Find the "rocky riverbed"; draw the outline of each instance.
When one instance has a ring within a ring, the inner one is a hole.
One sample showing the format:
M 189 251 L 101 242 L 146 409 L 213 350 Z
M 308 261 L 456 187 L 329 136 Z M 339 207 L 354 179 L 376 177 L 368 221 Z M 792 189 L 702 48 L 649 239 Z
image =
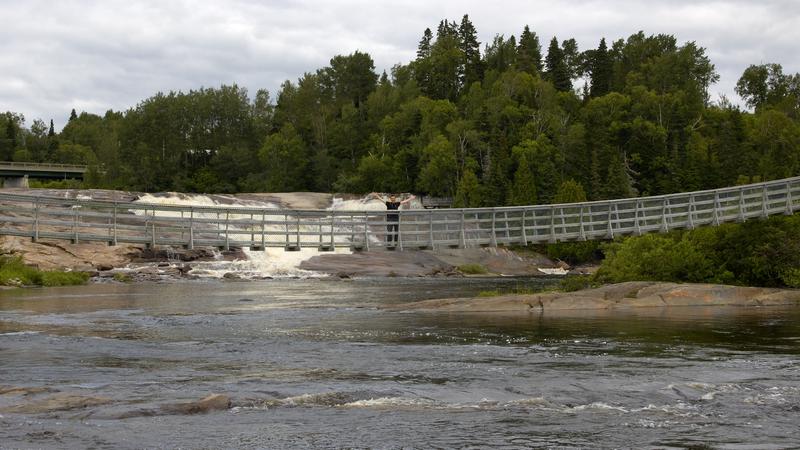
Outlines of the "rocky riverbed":
M 800 290 L 732 286 L 712 284 L 685 284 L 650 282 L 627 282 L 573 292 L 546 292 L 534 294 L 513 294 L 488 297 L 454 298 L 428 300 L 393 306 L 389 309 L 412 311 L 442 311 L 455 312 L 537 314 L 560 314 L 579 311 L 604 311 L 624 310 L 634 308 L 658 308 L 708 306 L 753 307 L 780 306 L 800 306 Z

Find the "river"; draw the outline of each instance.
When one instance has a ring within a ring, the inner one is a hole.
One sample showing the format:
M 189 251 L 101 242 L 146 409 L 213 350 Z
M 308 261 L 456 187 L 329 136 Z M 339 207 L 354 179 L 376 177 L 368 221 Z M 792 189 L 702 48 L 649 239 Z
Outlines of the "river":
M 0 291 L 0 389 L 0 448 L 449 448 L 453 447 L 666 448 L 783 448 L 800 446 L 800 369 L 800 311 L 768 308 L 654 308 L 615 314 L 596 313 L 554 317 L 391 312 L 381 306 L 431 298 L 473 295 L 483 290 L 525 288 L 553 281 L 510 279 L 388 279 L 364 280 L 271 280 L 259 282 L 189 282 L 165 284 L 116 284 Z M 231 407 L 202 414 L 176 413 L 163 405 L 195 401 L 214 393 L 230 395 Z M 60 408 L 47 401 L 65 394 L 101 400 L 84 408 Z M 46 392 L 22 392 L 18 388 L 47 388 Z

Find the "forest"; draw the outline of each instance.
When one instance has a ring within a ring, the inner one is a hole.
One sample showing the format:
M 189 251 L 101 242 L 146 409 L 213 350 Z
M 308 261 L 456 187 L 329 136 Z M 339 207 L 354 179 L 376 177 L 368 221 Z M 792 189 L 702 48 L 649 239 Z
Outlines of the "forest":
M 521 205 L 573 200 L 621 198 L 711 188 L 800 175 L 800 74 L 785 74 L 780 64 L 755 64 L 745 69 L 735 87 L 746 108 L 724 98 L 710 99 L 710 87 L 720 79 L 704 48 L 693 42 L 679 43 L 673 35 L 639 33 L 614 41 L 599 40 L 596 48 L 580 50 L 575 39 L 545 41 L 527 25 L 517 37 L 498 35 L 482 46 L 467 14 L 459 22 L 446 20 L 422 33 L 415 59 L 378 75 L 371 55 L 361 51 L 331 57 L 329 65 L 282 84 L 274 98 L 264 89 L 252 96 L 240 86 L 201 87 L 187 92 L 160 92 L 125 111 L 108 111 L 102 115 L 72 110 L 67 125 L 59 132 L 39 118 L 27 126 L 21 113 L 0 113 L 0 160 L 87 164 L 92 168 L 82 186 L 143 191 L 175 191 L 217 193 L 299 191 L 352 192 L 405 192 L 454 197 L 456 206 Z

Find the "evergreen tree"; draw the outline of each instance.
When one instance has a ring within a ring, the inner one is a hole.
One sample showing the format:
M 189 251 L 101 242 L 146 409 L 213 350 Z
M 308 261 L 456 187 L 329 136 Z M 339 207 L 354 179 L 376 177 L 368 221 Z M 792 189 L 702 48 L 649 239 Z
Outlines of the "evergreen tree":
M 433 36 L 430 28 L 426 28 L 423 34 L 423 36 L 419 43 L 416 55 L 417 60 L 420 60 L 429 57 L 430 55 Z
M 564 54 L 559 45 L 557 38 L 554 36 L 550 43 L 546 60 L 546 72 L 548 80 L 552 82 L 554 87 L 559 91 L 568 92 L 572 90 L 572 84 L 568 66 L 565 60 Z
M 517 169 L 515 173 L 513 183 L 508 198 L 509 205 L 514 206 L 534 205 L 537 201 L 537 197 L 536 184 L 526 155 L 523 153 L 519 156 Z
M 618 152 L 612 152 L 608 167 L 608 171 L 603 188 L 603 195 L 604 199 L 614 199 L 634 197 L 635 191 L 632 186 L 632 180 L 627 172 L 625 164 Z
M 51 138 L 55 136 L 54 125 L 52 118 L 50 121 L 50 124 L 48 132 L 48 137 L 52 137 Z
M 587 197 L 582 185 L 574 180 L 570 179 L 561 183 L 557 192 L 553 199 L 553 203 L 559 204 L 568 203 L 575 203 L 587 201 Z
M 71 111 L 69 118 L 69 120 L 70 122 L 78 118 L 77 114 L 75 109 L 73 108 Z
M 454 207 L 461 208 L 479 207 L 482 203 L 481 194 L 481 190 L 478 178 L 471 169 L 467 168 L 464 172 L 458 183 L 454 200 Z
M 458 30 L 460 48 L 463 54 L 463 66 L 461 70 L 461 76 L 462 86 L 466 87 L 477 81 L 481 80 L 483 76 L 482 63 L 480 52 L 480 44 L 477 39 L 477 31 L 469 19 L 468 15 L 464 15 Z
M 532 74 L 540 74 L 543 68 L 542 63 L 542 59 L 541 46 L 539 38 L 535 32 L 531 32 L 529 26 L 525 25 L 524 29 L 520 37 L 517 49 L 517 69 Z
M 590 64 L 591 79 L 590 92 L 590 97 L 600 97 L 610 92 L 613 64 L 608 51 L 605 38 L 602 38 L 597 49 L 593 54 Z

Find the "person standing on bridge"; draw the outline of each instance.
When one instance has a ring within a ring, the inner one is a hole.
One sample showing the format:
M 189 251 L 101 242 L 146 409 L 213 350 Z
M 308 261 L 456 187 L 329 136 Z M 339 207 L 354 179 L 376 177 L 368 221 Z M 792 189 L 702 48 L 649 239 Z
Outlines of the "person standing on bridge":
M 398 240 L 399 226 L 399 214 L 395 213 L 388 213 L 386 217 L 387 225 L 387 230 L 386 241 L 387 245 L 391 244 L 396 245 Z M 397 201 L 397 196 L 394 194 L 390 194 L 386 200 L 380 194 L 373 192 L 369 196 L 384 202 L 388 211 L 399 210 L 400 206 L 410 203 L 413 199 L 417 198 L 413 194 L 401 201 Z

